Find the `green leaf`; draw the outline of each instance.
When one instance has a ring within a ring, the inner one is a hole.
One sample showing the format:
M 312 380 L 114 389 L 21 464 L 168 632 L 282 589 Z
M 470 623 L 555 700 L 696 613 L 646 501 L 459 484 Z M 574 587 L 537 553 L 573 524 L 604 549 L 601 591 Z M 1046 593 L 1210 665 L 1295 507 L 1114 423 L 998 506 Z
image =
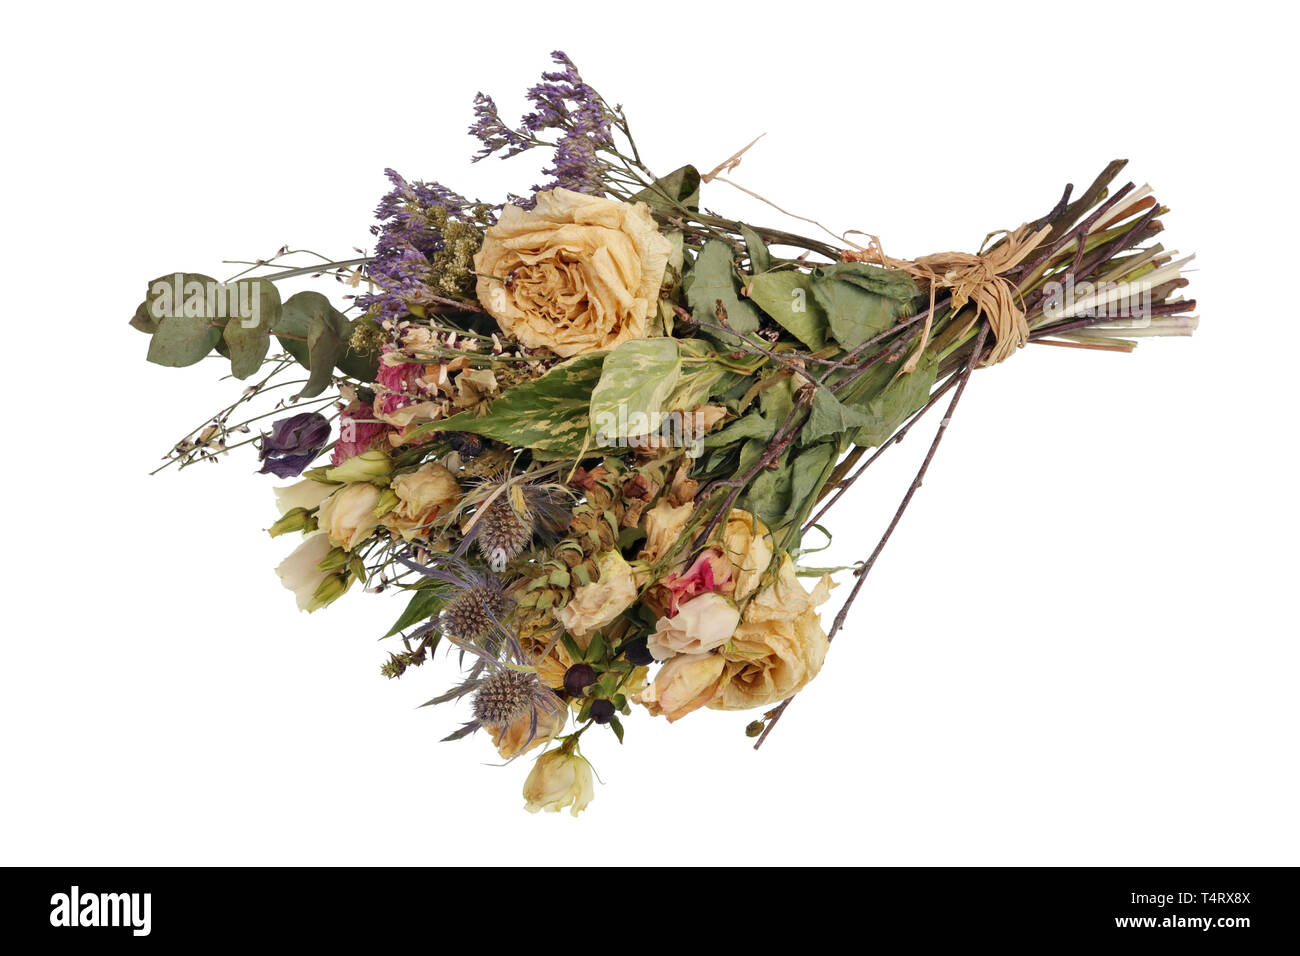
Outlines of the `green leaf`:
M 609 724 L 615 735 L 619 743 L 622 744 L 624 740 L 624 729 L 621 721 L 617 715 L 613 715 L 610 719 Z
M 362 317 L 349 325 L 349 346 L 343 358 L 336 363 L 338 370 L 361 383 L 373 383 L 377 378 L 379 359 L 379 350 L 359 351 L 351 346 L 351 335 L 361 323 L 375 324 L 372 319 Z
M 246 318 L 234 317 L 227 320 L 223 335 L 232 367 L 232 375 L 243 380 L 258 371 L 269 349 L 270 331 L 279 320 L 281 308 L 279 293 L 273 283 L 264 279 L 247 279 L 238 281 L 237 286 L 247 286 L 251 291 L 246 293 L 241 291 L 239 302 L 255 303 L 256 315 Z
M 860 263 L 842 263 L 819 268 L 812 276 L 811 287 L 813 297 L 827 314 L 831 333 L 843 348 L 851 349 L 891 327 L 899 317 L 910 311 L 911 304 L 918 291 L 914 281 L 905 273 Z
M 827 437 L 872 424 L 872 417 L 863 411 L 844 404 L 827 388 L 819 386 L 814 394 L 809 421 L 800 432 L 800 442 L 805 445 L 811 445 Z
M 322 294 L 316 293 L 299 293 L 314 295 L 318 298 L 305 306 L 311 313 L 307 336 L 307 346 L 310 372 L 308 382 L 294 400 L 316 397 L 332 382 L 334 367 L 346 354 L 351 333 L 351 326 L 343 315 L 332 307 Z
M 223 334 L 224 340 L 231 363 L 232 374 L 238 379 L 245 379 L 259 371 L 269 349 L 270 339 L 269 330 L 260 326 L 245 327 L 239 319 L 228 321 Z
M 854 348 L 893 325 L 900 311 L 895 301 L 865 290 L 855 284 L 827 277 L 813 276 L 811 286 L 814 298 L 827 315 L 830 332 L 837 342 L 846 350 Z
M 753 479 L 740 501 L 741 507 L 753 514 L 773 530 L 779 526 L 790 507 L 792 486 L 791 452 L 788 448 L 771 466 L 763 470 Z M 751 440 L 743 450 L 736 472 L 743 473 L 768 449 L 765 441 Z
M 745 224 L 741 223 L 739 229 L 745 242 L 750 261 L 751 273 L 756 275 L 768 272 L 772 267 L 772 257 L 765 243 L 755 230 Z
M 221 339 L 222 330 L 205 318 L 181 316 L 168 316 L 160 320 L 158 328 L 151 340 L 147 356 L 148 361 L 168 367 L 183 367 L 195 364 L 208 355 Z
M 591 394 L 600 378 L 602 365 L 607 353 L 599 352 L 575 357 L 552 367 L 541 378 L 513 387 L 483 409 L 467 410 L 447 419 L 426 423 L 413 430 L 411 440 L 436 432 L 465 431 L 496 439 L 516 446 L 529 448 L 549 458 L 575 457 L 582 451 L 587 438 Z
M 332 307 L 326 297 L 316 292 L 301 292 L 292 296 L 283 304 L 279 320 L 272 329 L 281 346 L 305 368 L 310 366 L 307 340 L 312 318 Z
M 153 334 L 158 328 L 159 320 L 151 313 L 149 300 L 147 299 L 137 307 L 133 316 L 129 321 L 130 326 L 148 334 Z
M 838 457 L 835 443 L 821 443 L 792 454 L 789 450 L 776 462 L 776 467 L 762 472 L 752 483 L 742 501 L 742 507 L 754 514 L 774 532 L 806 514 L 815 496 L 829 476 Z
M 581 663 L 584 659 L 584 651 L 579 647 L 574 639 L 566 632 L 562 637 L 562 643 L 571 660 Z
M 794 548 L 798 543 L 802 526 L 816 502 L 816 497 L 835 469 L 835 465 L 840 456 L 840 446 L 828 441 L 801 451 L 790 470 L 790 503 L 778 522 L 767 526 L 775 529 L 789 524 L 789 531 L 782 536 L 779 545 L 784 549 Z
M 681 367 L 681 360 L 676 339 L 663 337 L 628 341 L 621 344 L 606 356 L 600 379 L 590 397 L 590 431 L 600 444 L 613 444 L 617 439 L 646 435 L 658 429 L 658 421 L 653 417 L 669 410 L 666 406 L 667 399 L 677 385 Z
M 633 196 L 631 200 L 645 202 L 653 209 L 670 215 L 681 213 L 681 207 L 694 210 L 698 207 L 700 184 L 700 174 L 692 165 L 685 165 L 659 179 Z
M 714 396 L 723 394 L 741 381 L 749 382 L 749 377 L 719 361 L 714 344 L 707 340 L 699 338 L 677 340 L 682 361 L 681 370 L 675 387 L 665 403 L 669 410 L 689 410 L 706 403 Z
M 377 373 L 378 353 L 372 352 L 361 353 L 351 347 L 350 341 L 354 327 L 331 303 L 327 297 L 318 292 L 304 291 L 291 296 L 283 305 L 278 322 L 272 328 L 282 347 L 311 372 L 309 389 L 319 384 L 315 391 L 302 393 L 308 398 L 318 394 L 327 385 L 335 366 L 345 374 L 361 382 L 373 382 Z M 313 330 L 317 333 L 317 347 L 320 351 L 320 362 L 329 364 L 320 368 L 312 358 Z
M 705 448 L 723 447 L 740 440 L 755 439 L 766 441 L 774 434 L 777 424 L 768 420 L 757 410 L 753 410 L 720 430 L 706 435 L 702 441 Z
M 770 317 L 812 350 L 824 347 L 828 321 L 827 313 L 812 292 L 813 278 L 810 274 L 789 270 L 754 275 L 748 286 L 749 297 Z
M 893 378 L 871 398 L 860 404 L 853 404 L 868 416 L 869 423 L 857 429 L 853 436 L 853 443 L 868 447 L 879 446 L 890 437 L 905 420 L 927 403 L 936 378 L 938 362 L 935 354 L 927 352 L 922 357 L 916 369 L 910 373 L 900 374 Z
M 151 325 L 153 335 L 147 355 L 149 361 L 168 367 L 183 367 L 197 363 L 209 354 L 221 339 L 221 330 L 208 315 L 207 294 L 210 288 L 218 284 L 214 278 L 200 274 L 174 273 L 154 280 L 150 283 L 145 301 L 137 310 L 132 322 L 135 327 L 148 331 Z
M 759 329 L 760 312 L 749 300 L 740 297 L 731 247 L 720 240 L 709 240 L 703 246 L 683 284 L 688 304 L 696 321 L 719 326 L 718 305 L 725 309 L 728 324 L 738 332 L 747 333 Z M 735 337 L 706 328 L 706 334 L 721 341 L 735 341 Z
M 820 267 L 818 271 L 822 276 L 847 282 L 869 292 L 889 298 L 907 306 L 920 293 L 913 278 L 905 272 L 859 262 L 849 262 Z
M 415 589 L 406 608 L 384 637 L 390 637 L 439 613 L 445 604 L 447 596 L 445 589 L 437 586 Z
M 746 450 L 757 440 L 765 443 L 785 421 L 792 409 L 794 400 L 792 380 L 787 376 L 783 376 L 759 393 L 759 409 L 753 410 L 719 431 L 705 436 L 703 446 L 707 448 L 722 447 L 738 441 L 749 440 Z M 739 470 L 744 472 L 744 455 L 742 455 L 742 466 Z

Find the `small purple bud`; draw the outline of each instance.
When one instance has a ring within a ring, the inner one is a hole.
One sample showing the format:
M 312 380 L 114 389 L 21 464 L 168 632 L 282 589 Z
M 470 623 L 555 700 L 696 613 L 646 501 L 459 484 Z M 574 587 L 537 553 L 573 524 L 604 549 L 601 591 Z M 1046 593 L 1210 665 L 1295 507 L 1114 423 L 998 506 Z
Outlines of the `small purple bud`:
M 616 712 L 613 703 L 608 700 L 601 699 L 593 702 L 590 708 L 589 714 L 592 720 L 599 724 L 606 724 L 610 722 Z

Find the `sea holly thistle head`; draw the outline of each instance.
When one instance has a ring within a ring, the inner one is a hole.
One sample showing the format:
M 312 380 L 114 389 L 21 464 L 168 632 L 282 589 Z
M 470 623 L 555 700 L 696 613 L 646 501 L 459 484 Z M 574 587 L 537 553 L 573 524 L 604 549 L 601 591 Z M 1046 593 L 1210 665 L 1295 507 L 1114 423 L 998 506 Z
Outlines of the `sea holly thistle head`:
M 513 560 L 521 555 L 537 537 L 547 543 L 566 528 L 572 513 L 572 490 L 562 484 L 520 476 L 506 475 L 484 481 L 462 501 L 462 506 L 474 509 L 474 514 L 466 526 L 458 554 L 464 555 L 472 545 L 498 574 Z
M 464 681 L 430 703 L 441 703 L 470 696 L 472 719 L 444 740 L 460 739 L 484 727 L 501 731 L 522 720 L 527 720 L 527 732 L 518 752 L 525 750 L 538 735 L 539 726 L 565 706 L 557 694 L 540 681 L 536 669 L 513 638 L 498 650 L 489 650 L 448 635 L 449 639 L 467 655 L 474 659 Z
M 446 605 L 439 620 L 443 630 L 454 637 L 482 645 L 489 641 L 499 623 L 510 609 L 512 602 L 497 578 L 491 575 L 476 574 L 464 586 L 460 588 Z
M 522 659 L 523 652 L 506 623 L 514 604 L 502 583 L 496 576 L 473 567 L 467 562 L 455 556 L 439 555 L 427 564 L 417 562 L 407 555 L 398 555 L 397 560 L 408 568 L 445 587 L 447 599 L 437 620 L 437 628 L 455 642 L 472 645 L 494 654 L 506 653 Z

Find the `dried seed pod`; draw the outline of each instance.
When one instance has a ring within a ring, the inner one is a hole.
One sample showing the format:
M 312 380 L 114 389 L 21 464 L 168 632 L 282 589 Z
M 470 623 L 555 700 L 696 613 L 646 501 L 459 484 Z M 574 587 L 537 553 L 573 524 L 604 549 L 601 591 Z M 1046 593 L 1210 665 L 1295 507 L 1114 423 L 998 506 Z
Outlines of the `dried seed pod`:
M 500 585 L 495 579 L 484 576 L 482 581 L 460 591 L 443 609 L 441 623 L 444 630 L 453 637 L 480 644 L 491 632 L 494 621 L 499 621 L 509 608 L 510 600 Z
M 503 669 L 496 672 L 483 683 L 473 697 L 471 708 L 476 719 L 484 724 L 504 728 L 529 712 L 532 708 L 539 689 L 536 674 Z
M 531 514 L 520 514 L 509 500 L 504 496 L 487 505 L 477 521 L 477 544 L 481 553 L 494 569 L 502 569 L 507 562 L 520 554 L 532 540 L 535 530 Z

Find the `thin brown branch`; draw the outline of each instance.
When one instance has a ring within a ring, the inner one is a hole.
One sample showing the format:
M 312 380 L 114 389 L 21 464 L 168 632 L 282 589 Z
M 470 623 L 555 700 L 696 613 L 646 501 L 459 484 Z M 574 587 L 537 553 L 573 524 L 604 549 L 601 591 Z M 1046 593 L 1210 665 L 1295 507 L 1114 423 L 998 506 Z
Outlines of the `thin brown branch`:
M 832 641 L 842 626 L 852 605 L 860 593 L 867 577 L 897 527 L 916 492 L 921 486 L 972 373 L 984 356 L 984 346 L 988 333 L 988 325 L 982 323 L 970 357 L 964 370 L 959 377 L 955 392 L 941 421 L 931 445 L 920 467 L 887 528 L 867 560 L 857 572 L 854 586 L 837 614 L 827 635 L 828 641 Z M 792 694 L 772 712 L 754 746 L 755 751 L 760 748 L 794 698 Z

